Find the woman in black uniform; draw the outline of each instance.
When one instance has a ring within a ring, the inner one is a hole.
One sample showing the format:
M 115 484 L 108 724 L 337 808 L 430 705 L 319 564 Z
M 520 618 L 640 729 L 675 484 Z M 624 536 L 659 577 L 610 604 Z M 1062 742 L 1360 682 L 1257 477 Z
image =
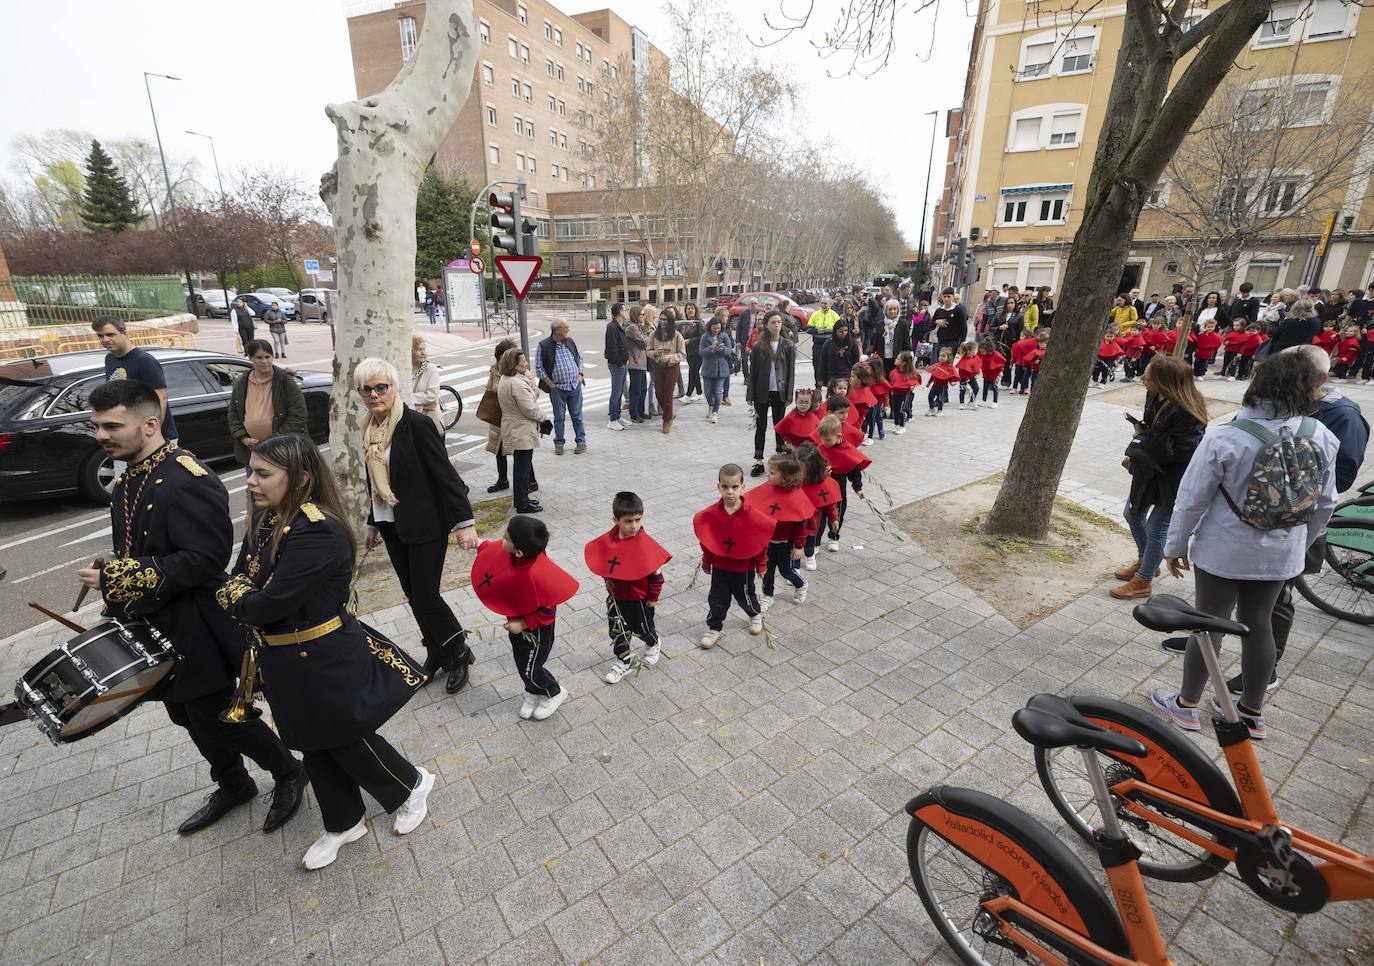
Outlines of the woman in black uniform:
M 364 789 L 395 816 L 394 831 L 404 836 L 420 825 L 427 813 L 427 797 L 434 784 L 435 774 L 413 765 L 376 732 L 427 680 L 423 670 L 391 642 L 361 623 L 347 610 L 357 550 L 331 473 L 312 441 L 300 435 L 278 435 L 260 441 L 251 453 L 247 485 L 256 510 L 230 579 L 217 593 L 218 602 L 254 635 L 262 685 L 284 744 L 302 752 L 326 832 L 307 850 L 302 863 L 311 870 L 332 864 L 341 846 L 366 835 Z

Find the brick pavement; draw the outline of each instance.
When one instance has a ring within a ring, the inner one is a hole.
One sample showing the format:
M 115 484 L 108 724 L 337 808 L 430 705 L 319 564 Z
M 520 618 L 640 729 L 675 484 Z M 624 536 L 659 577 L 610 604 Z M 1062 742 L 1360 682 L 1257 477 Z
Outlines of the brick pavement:
M 610 656 L 601 594 L 591 579 L 561 612 L 552 666 L 573 697 L 545 723 L 516 720 L 522 690 L 503 643 L 480 642 L 472 686 L 455 699 L 432 687 L 418 696 L 383 732 L 440 776 L 426 825 L 402 840 L 373 806 L 370 833 L 321 873 L 302 872 L 298 859 L 321 829 L 313 798 L 282 832 L 261 835 L 262 801 L 189 839 L 174 832 L 208 788 L 207 766 L 160 708 L 144 708 L 91 740 L 54 749 L 27 725 L 0 732 L 0 962 L 323 962 L 874 963 L 950 961 L 911 889 L 904 855 L 906 799 L 935 782 L 961 783 L 1003 795 L 1064 833 L 1035 778 L 1030 749 L 1009 730 L 1010 713 L 1038 690 L 1114 695 L 1142 706 L 1149 687 L 1175 682 L 1180 669 L 1101 587 L 1021 633 L 913 542 L 899 543 L 856 507 L 839 556 L 823 553 L 806 606 L 780 597 L 770 616 L 779 646 L 748 636 L 736 614 L 715 651 L 695 648 L 704 617 L 705 581 L 687 589 L 695 559 L 690 514 L 711 500 L 716 466 L 751 455 L 739 383 L 735 404 L 709 427 L 700 404 L 684 408 L 670 437 L 646 426 L 611 435 L 589 408 L 590 453 L 556 458 L 547 446 L 536 457 L 554 557 L 581 577 L 580 545 L 609 524 L 610 493 L 628 486 L 646 497 L 648 529 L 676 555 L 659 615 L 666 659 L 613 687 L 599 680 Z M 1365 851 L 1374 850 L 1368 729 L 1374 698 L 1370 630 L 1336 622 L 1300 602 L 1282 684 L 1265 708 L 1272 735 L 1259 754 L 1282 808 L 1315 830 Z M 1175 961 L 1226 964 L 1368 961 L 1373 906 L 1345 903 L 1304 919 L 1271 910 L 1228 875 L 1200 885 L 1150 884 Z M 1002 470 L 1022 414 L 1022 401 L 1005 397 L 999 411 L 952 412 L 872 447 L 876 471 L 899 505 Z M 1128 484 L 1118 464 L 1126 436 L 1120 408 L 1090 397 L 1062 491 L 1087 506 L 1114 513 Z M 0 678 L 10 681 L 65 634 L 43 628 L 0 642 Z M 397 607 L 372 618 L 404 642 L 416 637 L 408 611 Z M 466 624 L 490 621 L 466 589 L 449 594 Z M 490 482 L 491 462 L 479 452 L 462 467 L 474 490 Z M 1240 385 L 1209 382 L 1207 394 L 1238 399 Z M 1374 391 L 1349 392 L 1374 411 Z M 1190 593 L 1190 584 L 1165 580 L 1164 589 Z

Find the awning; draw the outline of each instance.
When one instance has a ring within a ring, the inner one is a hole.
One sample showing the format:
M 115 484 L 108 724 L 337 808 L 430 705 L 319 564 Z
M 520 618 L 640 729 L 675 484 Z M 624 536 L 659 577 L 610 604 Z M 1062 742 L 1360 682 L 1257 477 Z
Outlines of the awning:
M 1060 192 L 1071 191 L 1073 187 L 1072 183 L 1052 184 L 1028 185 L 1002 188 L 999 192 L 1003 195 L 1017 195 Z

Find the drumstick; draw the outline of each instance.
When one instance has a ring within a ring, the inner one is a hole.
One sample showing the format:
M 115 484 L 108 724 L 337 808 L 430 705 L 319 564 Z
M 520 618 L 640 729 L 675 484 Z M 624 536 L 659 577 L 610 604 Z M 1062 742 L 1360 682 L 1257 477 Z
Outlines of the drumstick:
M 84 633 L 87 629 L 76 623 L 67 619 L 61 615 L 50 610 L 35 602 L 30 601 L 29 606 L 37 610 L 67 627 L 79 633 Z
M 91 588 L 87 585 L 83 584 L 78 593 L 72 612 L 78 611 Z M 103 569 L 105 562 L 103 558 L 97 557 L 92 562 L 91 567 L 98 570 Z

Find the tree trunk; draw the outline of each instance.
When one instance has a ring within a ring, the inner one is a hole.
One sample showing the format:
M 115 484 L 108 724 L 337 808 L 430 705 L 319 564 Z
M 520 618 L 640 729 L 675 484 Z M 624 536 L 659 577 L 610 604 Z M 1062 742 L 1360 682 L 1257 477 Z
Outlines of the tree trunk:
M 364 410 L 352 384 L 352 372 L 362 359 L 376 356 L 392 362 L 399 375 L 398 395 L 408 401 L 411 387 L 410 346 L 413 321 L 413 278 L 416 250 L 416 203 L 421 174 L 469 96 L 478 49 L 472 0 L 428 0 L 423 29 L 414 53 L 384 92 L 358 101 L 329 105 L 325 111 L 337 130 L 338 162 L 322 179 L 321 196 L 333 218 L 338 256 L 337 336 L 330 418 L 331 461 L 347 502 L 361 517 L 366 493 L 361 421 Z

